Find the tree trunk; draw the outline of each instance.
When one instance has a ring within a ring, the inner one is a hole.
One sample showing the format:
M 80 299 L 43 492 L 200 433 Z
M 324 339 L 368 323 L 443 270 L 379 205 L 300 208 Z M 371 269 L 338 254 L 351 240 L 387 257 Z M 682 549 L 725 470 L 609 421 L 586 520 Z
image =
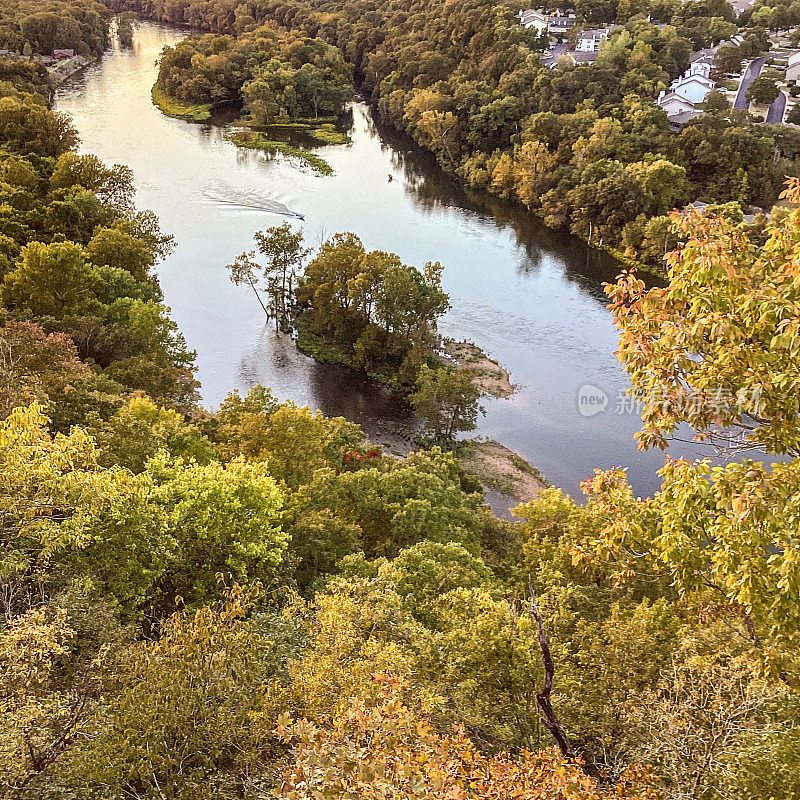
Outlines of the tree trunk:
M 543 715 L 543 722 L 553 736 L 564 757 L 568 759 L 575 759 L 575 753 L 563 727 L 551 704 L 550 697 L 553 688 L 554 672 L 554 665 L 549 644 L 549 639 L 545 631 L 543 620 L 536 601 L 536 596 L 529 576 L 529 588 L 531 599 L 529 612 L 537 627 L 539 645 L 545 670 L 545 676 L 543 684 L 537 695 L 537 701 Z
M 249 281 L 251 287 L 258 301 L 265 313 L 268 319 L 269 317 L 269 313 L 262 300 L 254 282 L 253 281 Z

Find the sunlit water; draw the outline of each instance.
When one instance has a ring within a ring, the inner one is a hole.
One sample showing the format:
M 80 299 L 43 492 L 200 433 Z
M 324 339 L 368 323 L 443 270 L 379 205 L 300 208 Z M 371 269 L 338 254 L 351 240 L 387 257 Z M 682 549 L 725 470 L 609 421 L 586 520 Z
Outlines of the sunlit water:
M 311 245 L 340 230 L 358 233 L 367 247 L 395 251 L 410 265 L 438 259 L 444 266 L 443 283 L 453 306 L 440 325 L 444 334 L 475 341 L 509 370 L 518 390 L 509 399 L 485 401 L 479 433 L 507 445 L 542 470 L 553 483 L 577 495 L 577 485 L 597 467 L 626 466 L 637 493 L 650 494 L 656 486 L 662 453 L 638 453 L 632 438 L 640 421 L 632 412 L 618 413 L 618 401 L 628 383 L 613 354 L 618 339 L 603 301 L 602 282 L 614 278 L 615 266 L 568 236 L 552 232 L 520 210 L 462 190 L 440 172 L 424 153 L 394 132 L 377 129 L 365 105 L 353 106 L 352 145 L 322 147 L 318 152 L 335 169 L 332 176 L 320 177 L 281 157 L 271 160 L 262 153 L 239 150 L 225 139 L 223 127 L 189 123 L 164 117 L 149 101 L 159 51 L 182 37 L 182 32 L 151 24 L 139 25 L 132 50 L 110 50 L 101 61 L 63 86 L 57 94 L 56 107 L 72 115 L 81 135 L 83 150 L 134 168 L 138 207 L 153 209 L 178 242 L 177 250 L 158 268 L 165 298 L 190 347 L 195 348 L 204 404 L 216 407 L 229 390 L 263 382 L 279 396 L 357 421 L 380 442 L 380 430 L 405 427 L 409 414 L 400 400 L 356 373 L 315 363 L 297 352 L 291 339 L 274 335 L 254 297 L 229 282 L 225 265 L 251 246 L 254 231 L 288 219 L 302 226 Z M 609 400 L 605 410 L 590 417 L 579 413 L 578 393 L 585 384 L 600 389 Z

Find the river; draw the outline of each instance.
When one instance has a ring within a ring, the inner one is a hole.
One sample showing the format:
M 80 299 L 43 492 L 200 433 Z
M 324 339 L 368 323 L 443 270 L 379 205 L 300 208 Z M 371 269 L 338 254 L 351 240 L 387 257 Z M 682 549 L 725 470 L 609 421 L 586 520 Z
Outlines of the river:
M 317 363 L 297 352 L 290 338 L 274 334 L 252 294 L 229 283 L 225 265 L 252 246 L 253 232 L 287 219 L 271 210 L 285 208 L 304 215 L 303 229 L 311 245 L 338 231 L 353 231 L 369 248 L 397 252 L 405 262 L 419 266 L 430 259 L 444 264 L 443 284 L 453 304 L 439 327 L 445 335 L 474 341 L 507 368 L 518 390 L 506 400 L 486 399 L 478 434 L 501 442 L 541 469 L 552 483 L 578 496 L 578 483 L 598 468 L 626 466 L 636 493 L 651 494 L 659 483 L 655 473 L 665 458 L 660 452 L 638 452 L 632 439 L 640 420 L 630 409 L 620 407 L 627 380 L 614 355 L 618 337 L 605 306 L 602 283 L 614 279 L 615 263 L 567 235 L 549 230 L 522 210 L 461 189 L 441 172 L 425 153 L 394 132 L 378 128 L 365 105 L 354 103 L 350 146 L 326 146 L 317 151 L 334 168 L 333 176 L 321 177 L 282 157 L 270 159 L 263 153 L 238 149 L 224 138 L 224 126 L 190 123 L 165 117 L 149 101 L 160 50 L 186 34 L 148 22 L 137 26 L 133 49 L 112 48 L 101 60 L 59 87 L 54 105 L 74 118 L 85 151 L 134 168 L 138 207 L 156 211 L 164 229 L 176 237 L 178 248 L 158 269 L 165 298 L 190 347 L 195 349 L 204 405 L 216 407 L 229 391 L 262 382 L 277 395 L 358 422 L 380 443 L 382 430 L 403 429 L 410 418 L 403 402 L 356 373 Z M 592 396 L 599 405 L 578 405 L 582 386 L 584 398 Z

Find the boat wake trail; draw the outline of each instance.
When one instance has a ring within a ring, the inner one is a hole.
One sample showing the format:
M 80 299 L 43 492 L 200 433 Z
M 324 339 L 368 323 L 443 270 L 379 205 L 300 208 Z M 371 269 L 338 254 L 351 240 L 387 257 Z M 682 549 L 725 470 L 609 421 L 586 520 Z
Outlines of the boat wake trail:
M 207 190 L 202 193 L 206 198 L 216 203 L 226 206 L 251 209 L 293 218 L 304 219 L 304 215 L 288 208 L 285 204 L 268 197 L 261 195 L 256 192 L 251 192 L 216 190 Z

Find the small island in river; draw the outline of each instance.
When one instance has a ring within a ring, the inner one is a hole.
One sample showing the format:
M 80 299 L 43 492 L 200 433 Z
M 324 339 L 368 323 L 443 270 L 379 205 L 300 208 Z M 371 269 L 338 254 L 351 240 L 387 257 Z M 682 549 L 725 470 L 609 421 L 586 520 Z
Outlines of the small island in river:
M 313 251 L 305 247 L 302 230 L 295 230 L 288 222 L 254 233 L 256 251 L 242 253 L 228 268 L 232 282 L 250 289 L 268 318 L 274 322 L 276 329 L 294 335 L 298 349 L 318 361 L 332 363 L 363 372 L 406 397 L 417 421 L 398 453 L 410 450 L 412 444 L 456 450 L 464 459 L 464 466 L 487 486 L 521 502 L 530 499 L 545 484 L 537 470 L 516 454 L 494 442 L 468 442 L 461 435 L 476 429 L 481 396 L 506 397 L 515 391 L 507 371 L 472 342 L 440 338 L 436 322 L 450 307 L 450 299 L 441 286 L 442 265 L 428 261 L 421 269 L 403 263 L 395 253 L 367 251 L 360 239 L 352 233 L 337 233 Z

